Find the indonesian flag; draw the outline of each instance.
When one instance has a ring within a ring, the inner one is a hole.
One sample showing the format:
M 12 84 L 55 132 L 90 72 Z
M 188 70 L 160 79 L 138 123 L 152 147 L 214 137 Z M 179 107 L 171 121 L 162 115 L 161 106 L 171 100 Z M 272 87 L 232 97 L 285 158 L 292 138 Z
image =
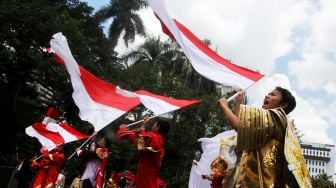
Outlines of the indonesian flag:
M 64 63 L 68 72 L 69 72 L 72 85 L 74 90 L 72 96 L 79 109 L 79 115 L 81 119 L 90 122 L 94 127 L 97 132 L 119 117 L 136 106 L 140 104 L 140 100 L 136 97 L 129 97 L 121 95 L 116 92 L 116 86 L 112 84 L 99 79 L 78 65 L 71 52 L 66 39 L 61 33 L 56 33 L 50 41 L 51 48 Z
M 62 137 L 64 139 L 64 143 L 68 143 L 90 137 L 87 135 L 83 134 L 72 127 L 65 122 L 61 122 L 63 123 L 48 123 L 46 127 L 48 130 L 59 133 Z
M 25 129 L 26 134 L 29 136 L 37 138 L 41 145 L 45 147 L 50 151 L 51 150 L 57 146 L 63 144 L 89 137 L 88 135 L 85 135 L 79 132 L 75 129 L 71 127 L 66 123 L 62 123 L 58 124 L 54 123 L 49 123 L 47 126 L 41 122 L 38 122 L 30 126 Z
M 118 93 L 125 96 L 132 97 L 138 97 L 141 102 L 146 108 L 150 110 L 156 115 L 160 115 L 176 110 L 180 109 L 187 106 L 195 104 L 201 102 L 201 100 L 191 100 L 177 99 L 160 95 L 155 94 L 145 90 L 140 90 L 133 92 L 125 90 L 122 89 L 117 86 L 117 93 Z
M 99 79 L 77 64 L 71 53 L 65 37 L 60 33 L 56 33 L 50 43 L 52 48 L 47 51 L 51 51 L 56 54 L 56 62 L 64 63 L 70 75 L 73 88 L 74 88 L 73 98 L 80 111 L 80 119 L 88 121 L 95 127 L 95 131 L 99 131 L 112 121 L 141 103 L 147 108 L 151 110 L 155 115 L 159 115 L 191 105 L 199 102 L 202 100 L 190 100 L 176 99 L 154 94 L 144 90 L 133 92 L 119 88 L 119 87 Z
M 186 27 L 180 23 L 176 20 L 171 19 L 166 10 L 163 4 L 163 0 L 148 0 L 149 5 L 153 10 L 155 14 L 160 20 L 163 31 L 164 32 L 173 39 L 177 41 L 188 58 L 194 69 L 199 73 L 205 77 L 218 83 L 231 86 L 236 87 L 243 89 L 247 89 L 251 85 L 263 77 L 264 75 L 246 68 L 238 66 L 225 59 L 220 56 L 206 45 L 199 39 Z
M 135 91 L 144 106 L 152 111 L 155 115 L 159 115 L 167 113 L 187 106 L 201 102 L 201 100 L 190 100 L 176 99 L 168 97 L 157 95 L 144 90 Z

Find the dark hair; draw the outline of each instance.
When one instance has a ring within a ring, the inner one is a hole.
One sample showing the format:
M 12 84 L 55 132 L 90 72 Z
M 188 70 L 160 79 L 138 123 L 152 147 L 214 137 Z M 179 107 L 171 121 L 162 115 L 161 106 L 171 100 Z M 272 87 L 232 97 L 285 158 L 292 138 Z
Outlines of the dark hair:
M 291 92 L 284 88 L 278 86 L 278 87 L 274 88 L 281 93 L 281 97 L 280 104 L 284 104 L 287 103 L 287 107 L 282 109 L 284 110 L 286 114 L 288 114 L 292 111 L 293 111 L 296 106 L 296 102 L 295 98 L 291 93 Z
M 164 136 L 166 136 L 168 133 L 170 129 L 170 125 L 168 121 L 160 119 L 158 120 L 157 121 L 157 125 L 159 128 L 158 133 Z
M 86 131 L 87 133 L 85 134 L 92 135 L 93 134 L 95 130 L 93 126 L 91 127 Z
M 102 138 L 105 142 L 105 147 L 108 148 L 109 148 L 111 144 L 110 140 L 106 137 L 102 137 L 101 140 Z

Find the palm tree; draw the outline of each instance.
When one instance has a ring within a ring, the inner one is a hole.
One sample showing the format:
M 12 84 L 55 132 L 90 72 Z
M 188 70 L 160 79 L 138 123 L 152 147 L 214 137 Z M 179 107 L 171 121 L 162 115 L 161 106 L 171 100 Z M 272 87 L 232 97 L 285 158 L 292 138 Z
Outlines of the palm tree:
M 147 7 L 147 2 L 144 0 L 111 0 L 110 4 L 102 8 L 96 12 L 95 17 L 99 22 L 103 22 L 109 19 L 113 19 L 113 20 L 109 28 L 108 36 L 110 41 L 110 47 L 113 51 L 118 42 L 118 40 L 123 31 L 126 31 L 123 35 L 123 39 L 127 48 L 129 42 L 133 42 L 137 33 L 141 36 L 145 36 L 146 35 L 145 31 L 145 27 L 140 17 L 136 12 L 141 9 Z

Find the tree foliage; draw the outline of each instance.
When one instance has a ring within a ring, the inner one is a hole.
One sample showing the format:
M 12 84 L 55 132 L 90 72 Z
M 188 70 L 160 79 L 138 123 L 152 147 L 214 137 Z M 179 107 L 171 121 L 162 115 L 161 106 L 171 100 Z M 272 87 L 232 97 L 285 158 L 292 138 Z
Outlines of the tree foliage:
M 316 177 L 312 178 L 313 183 L 313 187 L 316 188 L 334 188 L 334 183 L 333 185 L 332 177 L 327 175 L 326 173 L 321 173 L 323 174 L 318 174 Z
M 140 17 L 136 11 L 137 11 L 147 6 L 147 2 L 144 0 L 111 0 L 109 4 L 97 11 L 94 17 L 101 22 L 104 22 L 109 19 L 112 19 L 112 22 L 109 28 L 108 36 L 110 40 L 110 50 L 114 50 L 118 42 L 119 38 L 124 30 L 123 39 L 127 48 L 129 43 L 134 41 L 136 35 L 145 36 L 145 28 Z

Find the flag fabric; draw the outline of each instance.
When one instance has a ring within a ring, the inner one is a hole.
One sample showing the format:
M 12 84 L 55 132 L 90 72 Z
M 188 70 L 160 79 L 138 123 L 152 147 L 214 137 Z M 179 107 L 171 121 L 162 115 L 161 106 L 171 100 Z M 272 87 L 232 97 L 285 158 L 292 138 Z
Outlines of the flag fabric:
M 38 122 L 30 126 L 25 129 L 26 134 L 29 136 L 37 138 L 41 145 L 47 148 L 49 151 L 54 148 L 58 145 L 60 145 L 64 143 L 64 139 L 63 138 L 59 133 L 51 131 L 46 128 L 46 125 L 41 122 Z
M 50 41 L 51 48 L 64 63 L 68 72 L 69 72 L 72 86 L 74 90 L 72 96 L 79 109 L 79 115 L 81 119 L 90 122 L 94 127 L 97 132 L 119 117 L 136 106 L 140 104 L 140 100 L 135 97 L 126 97 L 116 93 L 116 86 L 112 84 L 99 79 L 78 65 L 71 52 L 66 39 L 61 33 L 56 33 Z
M 58 123 L 50 122 L 46 125 L 42 122 L 37 122 L 30 126 L 25 129 L 26 134 L 29 136 L 37 138 L 41 145 L 47 148 L 49 151 L 59 145 L 79 140 L 86 138 L 90 137 L 89 136 L 81 133 L 64 122 L 62 123 Z
M 57 133 L 60 134 L 64 141 L 64 143 L 68 143 L 90 137 L 87 135 L 83 134 L 72 127 L 65 122 L 61 122 L 63 123 L 48 123 L 45 127 L 49 130 Z
M 139 90 L 135 92 L 144 106 L 152 111 L 155 115 L 159 115 L 167 113 L 176 110 L 180 109 L 187 106 L 201 102 L 201 100 L 189 100 L 177 99 L 163 96 L 154 94 L 150 92 L 143 90 Z
M 178 42 L 194 69 L 203 76 L 209 79 L 218 83 L 235 87 L 243 89 L 247 89 L 248 87 L 256 82 L 264 76 L 259 73 L 240 66 L 238 66 L 225 59 L 220 56 L 206 45 L 198 38 L 186 27 L 182 24 L 176 20 L 170 18 L 163 4 L 163 0 L 148 0 L 149 5 L 153 10 L 157 18 L 160 20 L 163 32 L 164 32 L 174 40 Z
M 163 114 L 191 105 L 201 102 L 201 100 L 191 100 L 177 99 L 160 95 L 155 94 L 145 90 L 140 90 L 133 92 L 125 90 L 122 89 L 117 86 L 117 93 L 129 97 L 138 97 L 142 104 L 148 109 L 152 111 L 155 115 L 159 115 Z
M 50 42 L 51 48 L 46 51 L 55 53 L 55 60 L 60 63 L 64 63 L 70 75 L 71 82 L 74 89 L 73 98 L 80 111 L 80 118 L 90 122 L 95 127 L 95 131 L 99 131 L 112 121 L 141 103 L 147 108 L 151 110 L 155 115 L 159 115 L 191 105 L 199 102 L 202 100 L 190 100 L 176 99 L 159 95 L 143 90 L 136 91 L 134 92 L 122 89 L 118 86 L 104 81 L 98 78 L 77 64 L 71 53 L 65 37 L 60 33 L 56 33 Z
M 189 177 L 188 188 L 210 188 L 211 186 L 211 181 L 202 178 L 202 175 L 208 175 L 212 173 L 213 173 L 210 167 L 213 160 L 219 156 L 221 155 L 220 152 L 221 145 L 220 140 L 223 139 L 238 135 L 237 134 L 235 130 L 230 130 L 218 134 L 215 136 L 211 138 L 201 138 L 197 140 L 201 142 L 202 149 L 202 153 L 201 157 L 199 161 L 194 161 L 194 164 L 192 165 Z M 230 158 L 226 156 L 224 157 L 220 156 L 224 159 L 230 164 L 229 162 L 233 161 L 236 162 L 236 156 L 234 152 L 234 156 L 230 156 Z

